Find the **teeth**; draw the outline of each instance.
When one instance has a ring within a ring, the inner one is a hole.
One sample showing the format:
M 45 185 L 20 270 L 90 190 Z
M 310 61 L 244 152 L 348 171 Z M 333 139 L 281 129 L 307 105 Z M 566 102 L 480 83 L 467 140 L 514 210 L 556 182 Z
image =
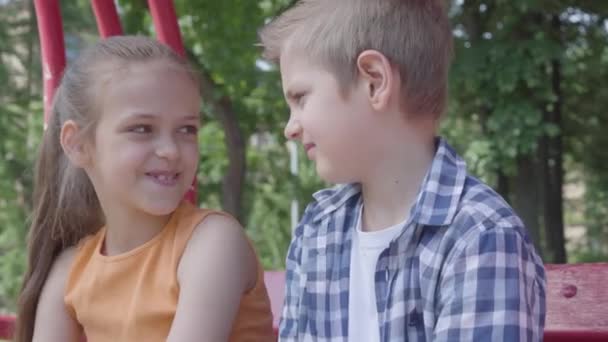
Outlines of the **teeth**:
M 176 175 L 168 175 L 161 174 L 157 175 L 152 175 L 157 179 L 163 181 L 167 181 L 176 179 Z

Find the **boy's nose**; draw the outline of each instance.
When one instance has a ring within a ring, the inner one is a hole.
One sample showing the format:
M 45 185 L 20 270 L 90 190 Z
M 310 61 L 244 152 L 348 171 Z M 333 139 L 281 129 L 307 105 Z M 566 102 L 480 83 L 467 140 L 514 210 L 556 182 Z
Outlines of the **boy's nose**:
M 284 132 L 285 137 L 290 140 L 297 140 L 301 136 L 302 128 L 301 124 L 296 120 L 295 121 L 292 117 L 290 119 L 285 127 Z

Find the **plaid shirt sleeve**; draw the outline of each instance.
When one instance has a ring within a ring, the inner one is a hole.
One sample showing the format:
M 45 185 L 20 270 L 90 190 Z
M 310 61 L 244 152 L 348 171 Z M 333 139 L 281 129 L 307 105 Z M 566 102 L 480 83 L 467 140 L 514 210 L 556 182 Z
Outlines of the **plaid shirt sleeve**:
M 433 341 L 542 341 L 545 307 L 544 293 L 545 289 L 544 269 L 539 264 L 531 250 L 530 242 L 522 236 L 520 227 L 495 227 L 472 229 L 473 236 L 462 240 L 462 244 L 454 246 L 455 252 L 447 262 L 442 278 L 437 321 L 435 328 Z
M 302 219 L 295 230 L 287 253 L 285 277 L 286 277 L 285 290 L 285 298 L 281 317 L 279 325 L 279 341 L 297 341 L 298 335 L 298 324 L 299 312 L 298 312 L 300 296 L 300 282 L 301 272 L 300 268 L 302 253 L 302 245 L 304 226 L 311 210 L 310 205 L 306 210 Z

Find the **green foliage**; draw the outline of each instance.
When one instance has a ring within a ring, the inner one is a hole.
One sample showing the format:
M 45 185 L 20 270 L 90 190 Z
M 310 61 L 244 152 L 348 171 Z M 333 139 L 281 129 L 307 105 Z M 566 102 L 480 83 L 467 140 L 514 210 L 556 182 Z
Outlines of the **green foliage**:
M 0 95 L 0 287 L 0 311 L 14 308 L 16 296 L 21 285 L 21 277 L 25 268 L 26 231 L 31 210 L 32 177 L 34 162 L 42 132 L 43 122 L 41 70 L 38 43 L 37 29 L 33 12 L 33 1 L 11 1 L 0 6 L 0 81 L 3 85 Z M 84 34 L 91 25 L 90 7 L 82 0 L 71 6 L 62 6 L 62 15 L 66 24 L 64 28 L 68 36 L 74 32 Z M 68 56 L 80 47 L 79 39 L 67 39 Z
M 467 146 L 465 154 L 473 163 L 473 169 L 479 174 L 501 170 L 510 176 L 515 173 L 514 163 L 518 156 L 531 154 L 536 151 L 538 139 L 548 130 L 558 134 L 559 128 L 548 126 L 542 120 L 542 104 L 555 102 L 555 97 L 551 88 L 549 65 L 553 58 L 559 58 L 560 50 L 559 44 L 542 32 L 548 30 L 541 25 L 547 20 L 542 16 L 534 21 L 534 11 L 542 11 L 538 2 L 502 2 L 488 3 L 481 1 L 470 1 L 457 8 L 452 19 L 456 27 L 455 58 L 452 70 L 450 87 L 452 104 L 448 116 L 468 122 L 465 126 L 475 127 L 475 136 L 471 137 L 470 131 L 462 132 L 464 137 L 450 131 L 450 118 L 444 126 L 445 133 L 462 146 Z
M 23 257 L 26 219 L 29 207 L 31 184 L 32 155 L 39 135 L 34 132 L 42 124 L 33 124 L 34 115 L 40 108 L 40 101 L 32 101 L 33 84 L 40 79 L 33 73 L 40 68 L 31 67 L 33 39 L 37 38 L 32 34 L 31 19 L 27 14 L 28 7 L 26 3 L 13 3 L 2 6 L 0 13 L 0 74 L 0 81 L 3 85 L 0 94 L 0 151 L 0 291 L 0 310 L 12 307 L 12 300 L 18 291 L 25 261 Z

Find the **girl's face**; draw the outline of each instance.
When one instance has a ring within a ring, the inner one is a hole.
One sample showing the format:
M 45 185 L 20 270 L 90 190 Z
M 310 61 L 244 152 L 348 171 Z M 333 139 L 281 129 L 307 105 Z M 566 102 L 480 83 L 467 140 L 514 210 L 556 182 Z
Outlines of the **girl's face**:
M 101 86 L 95 100 L 99 107 L 99 119 L 90 156 L 90 166 L 86 168 L 105 212 L 112 208 L 121 212 L 134 209 L 152 215 L 167 215 L 174 211 L 191 185 L 197 169 L 199 154 L 197 134 L 200 125 L 199 110 L 200 100 L 198 89 L 187 73 L 164 60 L 140 63 L 131 63 L 119 71 L 114 70 Z

